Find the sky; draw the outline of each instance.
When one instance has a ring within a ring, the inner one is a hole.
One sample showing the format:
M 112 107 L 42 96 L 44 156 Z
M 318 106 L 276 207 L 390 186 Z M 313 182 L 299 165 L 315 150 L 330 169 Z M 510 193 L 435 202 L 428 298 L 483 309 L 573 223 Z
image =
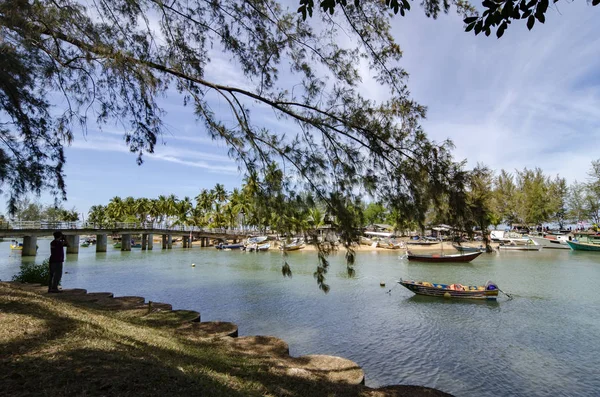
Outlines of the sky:
M 428 116 L 423 125 L 430 139 L 440 142 L 450 138 L 455 144 L 454 157 L 457 161 L 466 160 L 468 170 L 480 162 L 497 171 L 539 167 L 548 175 L 565 177 L 569 183 L 585 180 L 592 161 L 600 158 L 600 38 L 597 28 L 600 17 L 600 7 L 593 7 L 583 0 L 571 3 L 561 2 L 549 8 L 544 25 L 537 23 L 530 33 L 523 23 L 512 24 L 501 39 L 465 33 L 461 17 L 453 13 L 434 20 L 426 17 L 417 3 L 405 18 L 396 16 L 392 22 L 394 35 L 403 52 L 402 65 L 410 75 L 408 85 L 413 98 L 428 108 Z M 235 162 L 228 157 L 225 145 L 211 140 L 204 131 L 203 125 L 196 122 L 190 107 L 183 107 L 181 97 L 170 95 L 160 102 L 167 113 L 164 120 L 168 130 L 152 155 L 145 155 L 142 167 L 136 164 L 136 156 L 129 152 L 122 138 L 122 130 L 112 124 L 100 131 L 91 127 L 86 135 L 78 134 L 70 147 L 66 148 L 67 163 L 66 167 L 68 200 L 64 205 L 85 214 L 93 204 L 106 204 L 114 196 L 155 197 L 171 194 L 194 197 L 204 188 L 210 189 L 220 182 L 230 191 L 242 184 L 243 178 Z M 245 84 L 233 64 L 215 56 L 207 75 L 212 81 Z M 364 67 L 365 95 L 385 101 L 386 91 L 369 82 L 368 70 Z M 226 110 L 225 103 L 217 104 L 215 110 Z M 50 203 L 50 198 L 42 195 L 41 202 Z

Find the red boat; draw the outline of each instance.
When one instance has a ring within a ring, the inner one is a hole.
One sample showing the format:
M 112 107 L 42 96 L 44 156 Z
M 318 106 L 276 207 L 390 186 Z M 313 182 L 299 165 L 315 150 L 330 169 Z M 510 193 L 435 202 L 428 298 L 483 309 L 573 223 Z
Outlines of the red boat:
M 425 255 L 421 255 L 413 254 L 409 251 L 407 255 L 409 261 L 430 262 L 469 262 L 478 257 L 482 252 L 465 253 L 457 254 L 445 255 L 441 254 Z

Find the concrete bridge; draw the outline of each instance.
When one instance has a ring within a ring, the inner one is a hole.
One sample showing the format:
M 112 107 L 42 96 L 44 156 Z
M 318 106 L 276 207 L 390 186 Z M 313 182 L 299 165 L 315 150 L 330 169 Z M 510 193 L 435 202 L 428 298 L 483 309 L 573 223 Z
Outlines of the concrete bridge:
M 80 242 L 80 236 L 96 235 L 96 252 L 107 252 L 108 235 L 121 237 L 121 251 L 131 251 L 131 235 L 141 235 L 141 250 L 152 250 L 154 243 L 153 239 L 154 235 L 161 235 L 161 249 L 171 249 L 173 245 L 173 236 L 182 237 L 182 248 L 191 248 L 192 241 L 201 240 L 201 247 L 209 246 L 211 240 L 230 240 L 236 242 L 246 237 L 249 231 L 228 229 L 217 229 L 201 228 L 193 226 L 171 225 L 164 223 L 149 222 L 133 223 L 125 223 L 119 222 L 101 225 L 91 223 L 71 222 L 19 221 L 3 225 L 0 229 L 0 238 L 23 238 L 22 256 L 35 256 L 37 249 L 37 238 L 51 236 L 57 230 L 64 234 L 68 242 L 67 253 L 71 254 L 79 252 Z

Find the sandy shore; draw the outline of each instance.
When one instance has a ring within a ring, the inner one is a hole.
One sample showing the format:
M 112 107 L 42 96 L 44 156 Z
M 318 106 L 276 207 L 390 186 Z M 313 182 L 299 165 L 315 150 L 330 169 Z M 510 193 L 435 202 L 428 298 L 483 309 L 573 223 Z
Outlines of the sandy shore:
M 406 244 L 404 245 L 411 251 L 415 252 L 428 251 L 435 251 L 448 250 L 448 252 L 456 251 L 452 246 L 452 242 L 447 242 L 428 245 Z M 396 251 L 401 252 L 405 252 L 406 248 L 394 249 L 390 249 L 379 247 L 374 247 L 367 245 L 356 245 L 352 247 L 355 251 L 362 252 L 384 251 L 388 251 L 392 252 Z M 478 247 L 483 244 L 480 242 L 467 242 L 462 244 L 463 246 L 470 247 Z M 275 241 L 270 241 L 271 245 L 270 251 L 279 251 L 279 242 Z M 306 244 L 302 251 L 316 251 L 317 249 L 314 245 Z M 192 244 L 193 247 L 201 247 L 201 242 L 195 240 Z M 337 247 L 341 251 L 346 250 L 342 244 Z M 214 248 L 212 245 L 206 248 Z M 179 243 L 174 243 L 174 245 L 181 244 Z

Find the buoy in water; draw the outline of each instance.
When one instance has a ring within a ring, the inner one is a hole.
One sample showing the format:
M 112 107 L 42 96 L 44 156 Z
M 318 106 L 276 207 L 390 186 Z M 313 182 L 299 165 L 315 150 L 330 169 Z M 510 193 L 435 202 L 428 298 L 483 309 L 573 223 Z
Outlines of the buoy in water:
M 192 262 L 191 267 L 195 267 L 195 264 L 193 263 Z
M 385 285 L 386 285 L 384 281 L 380 281 L 380 285 L 381 287 L 385 287 Z
M 448 292 L 444 293 L 444 298 L 451 298 L 451 294 Z

